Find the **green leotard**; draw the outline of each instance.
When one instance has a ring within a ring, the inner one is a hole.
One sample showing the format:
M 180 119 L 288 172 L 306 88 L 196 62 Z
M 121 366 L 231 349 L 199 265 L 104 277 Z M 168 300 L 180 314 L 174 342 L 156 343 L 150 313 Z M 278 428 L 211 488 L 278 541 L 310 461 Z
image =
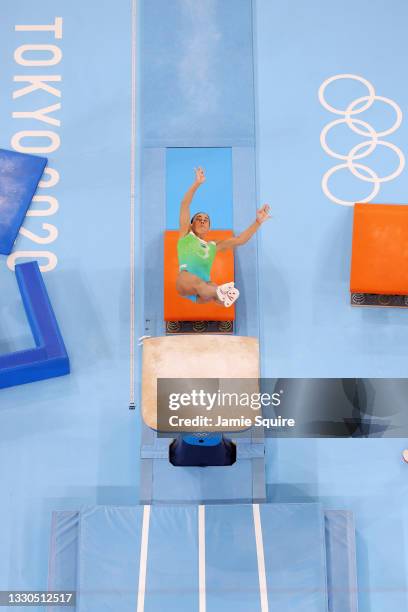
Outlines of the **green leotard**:
M 208 242 L 199 238 L 192 231 L 178 240 L 177 246 L 179 265 L 179 271 L 187 271 L 199 277 L 206 282 L 210 281 L 210 275 L 211 269 L 216 253 L 216 243 L 212 241 Z

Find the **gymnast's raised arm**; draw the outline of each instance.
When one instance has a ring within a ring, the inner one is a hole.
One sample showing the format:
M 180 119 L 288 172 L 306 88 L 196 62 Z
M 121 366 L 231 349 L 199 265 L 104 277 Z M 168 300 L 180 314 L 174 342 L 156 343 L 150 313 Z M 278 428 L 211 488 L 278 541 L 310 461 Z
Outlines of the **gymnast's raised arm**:
M 257 212 L 256 220 L 246 229 L 239 235 L 219 242 L 217 244 L 217 252 L 223 251 L 240 246 L 244 245 L 256 232 L 262 224 L 270 218 L 270 207 L 268 204 L 264 204 Z
M 190 206 L 193 199 L 195 193 L 200 186 L 200 185 L 204 183 L 206 179 L 204 171 L 201 167 L 197 167 L 199 168 L 195 168 L 195 181 L 188 190 L 185 194 L 181 203 L 180 209 L 179 226 L 179 233 L 181 238 L 186 235 L 189 230 L 190 226 Z

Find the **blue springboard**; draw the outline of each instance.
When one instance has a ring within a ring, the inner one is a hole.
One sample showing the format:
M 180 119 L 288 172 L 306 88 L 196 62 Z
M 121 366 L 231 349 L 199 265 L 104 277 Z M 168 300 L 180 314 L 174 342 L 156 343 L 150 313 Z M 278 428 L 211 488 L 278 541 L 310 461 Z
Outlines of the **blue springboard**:
M 4 388 L 68 374 L 70 370 L 69 359 L 38 264 L 36 261 L 16 265 L 15 271 L 20 292 L 25 310 L 35 342 L 36 348 L 16 352 L 0 356 L 0 388 Z
M 0 149 L 0 254 L 8 255 L 10 253 L 40 180 L 47 162 L 46 158 Z

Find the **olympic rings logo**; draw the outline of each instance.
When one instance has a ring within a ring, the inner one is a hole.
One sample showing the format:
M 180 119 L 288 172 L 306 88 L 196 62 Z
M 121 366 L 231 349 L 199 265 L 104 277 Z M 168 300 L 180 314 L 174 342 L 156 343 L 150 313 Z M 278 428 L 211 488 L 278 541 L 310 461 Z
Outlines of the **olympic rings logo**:
M 351 74 L 338 74 L 325 80 L 320 87 L 318 93 L 320 104 L 329 111 L 344 118 L 333 120 L 324 127 L 320 135 L 321 146 L 328 155 L 343 162 L 332 167 L 324 175 L 322 179 L 322 188 L 325 195 L 335 203 L 346 206 L 353 206 L 354 202 L 341 199 L 333 195 L 329 188 L 329 180 L 338 170 L 347 169 L 356 177 L 365 182 L 372 183 L 373 188 L 370 194 L 364 199 L 359 199 L 360 202 L 368 202 L 375 198 L 379 192 L 381 184 L 392 180 L 399 176 L 405 167 L 405 158 L 401 150 L 394 144 L 382 139 L 396 131 L 402 123 L 402 112 L 397 103 L 388 98 L 376 95 L 373 85 L 366 79 L 360 76 Z M 327 102 L 324 96 L 326 88 L 333 82 L 342 79 L 350 79 L 358 81 L 366 86 L 368 95 L 360 97 L 351 102 L 345 110 L 333 107 Z M 398 158 L 398 166 L 395 171 L 385 177 L 379 177 L 374 170 L 356 160 L 360 160 L 368 156 L 375 150 L 377 146 L 382 146 L 392 150 Z M 395 111 L 396 119 L 390 128 L 378 132 L 368 123 L 354 116 L 362 113 L 371 107 L 376 99 L 390 106 Z M 327 145 L 327 136 L 330 130 L 341 124 L 345 124 L 355 133 L 364 137 L 369 138 L 354 146 L 346 155 L 336 152 Z

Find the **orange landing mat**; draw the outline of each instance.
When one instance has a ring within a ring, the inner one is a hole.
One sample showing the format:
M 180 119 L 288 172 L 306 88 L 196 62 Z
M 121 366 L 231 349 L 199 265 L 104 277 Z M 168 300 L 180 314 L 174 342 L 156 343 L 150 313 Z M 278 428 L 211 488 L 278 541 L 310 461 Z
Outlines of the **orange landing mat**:
M 175 230 L 166 230 L 164 237 L 164 321 L 235 321 L 235 307 L 226 308 L 213 303 L 207 304 L 197 304 L 186 298 L 179 296 L 176 290 L 176 280 L 178 273 L 177 242 L 179 237 L 179 232 Z M 211 271 L 211 280 L 217 284 L 221 284 L 234 280 L 234 258 L 232 249 L 217 254 Z M 230 230 L 212 230 L 206 239 L 218 241 L 232 237 L 234 233 Z
M 403 296 L 408 296 L 408 205 L 382 204 L 355 204 L 354 211 L 350 289 L 351 293 L 362 294 L 373 294 Z

